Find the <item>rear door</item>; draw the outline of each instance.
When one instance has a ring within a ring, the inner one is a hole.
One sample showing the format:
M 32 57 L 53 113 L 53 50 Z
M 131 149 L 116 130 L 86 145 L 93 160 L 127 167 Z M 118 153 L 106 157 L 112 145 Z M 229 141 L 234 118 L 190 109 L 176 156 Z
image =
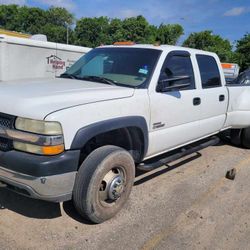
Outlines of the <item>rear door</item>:
M 201 86 L 202 90 L 200 94 L 201 102 L 201 111 L 200 115 L 201 125 L 201 131 L 204 136 L 215 133 L 222 129 L 225 122 L 228 102 L 228 93 L 227 89 L 224 85 L 224 80 L 221 79 L 221 73 L 218 66 L 219 60 L 212 56 L 208 55 L 201 55 L 197 54 L 196 57 L 200 74 Z

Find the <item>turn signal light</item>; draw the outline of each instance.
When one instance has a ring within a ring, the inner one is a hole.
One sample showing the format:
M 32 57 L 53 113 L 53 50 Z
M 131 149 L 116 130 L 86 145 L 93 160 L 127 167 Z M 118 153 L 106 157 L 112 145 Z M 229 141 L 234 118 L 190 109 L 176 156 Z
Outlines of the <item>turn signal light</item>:
M 57 145 L 55 146 L 44 146 L 42 147 L 42 151 L 44 155 L 56 155 L 62 153 L 64 150 L 64 145 Z
M 222 68 L 226 69 L 230 69 L 234 67 L 234 65 L 232 64 L 225 63 L 221 63 L 222 67 Z
M 64 150 L 64 144 L 57 145 L 53 146 L 39 146 L 37 145 L 20 142 L 14 141 L 13 143 L 14 149 L 25 152 L 41 155 L 56 155 L 62 153 Z

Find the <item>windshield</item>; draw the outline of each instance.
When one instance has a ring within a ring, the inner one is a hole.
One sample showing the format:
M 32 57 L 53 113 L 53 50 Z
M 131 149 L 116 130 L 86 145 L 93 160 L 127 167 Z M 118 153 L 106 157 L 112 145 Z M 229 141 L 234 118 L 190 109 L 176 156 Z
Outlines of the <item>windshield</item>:
M 161 52 L 160 50 L 151 49 L 131 48 L 98 48 L 92 50 L 79 59 L 76 63 L 63 74 L 60 76 L 76 79 L 101 82 L 108 84 L 132 87 L 137 87 L 146 84 L 150 79 L 158 59 Z

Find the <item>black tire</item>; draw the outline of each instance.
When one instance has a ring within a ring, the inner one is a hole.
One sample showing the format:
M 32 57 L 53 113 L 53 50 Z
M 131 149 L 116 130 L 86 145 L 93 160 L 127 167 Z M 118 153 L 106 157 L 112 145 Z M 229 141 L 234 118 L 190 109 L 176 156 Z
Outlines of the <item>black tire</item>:
M 129 196 L 134 182 L 135 172 L 135 165 L 132 156 L 122 148 L 114 146 L 103 146 L 93 151 L 83 162 L 78 171 L 73 192 L 73 201 L 76 209 L 82 217 L 94 223 L 100 223 L 111 218 L 120 211 L 127 200 Z M 123 178 L 124 185 L 118 185 L 118 192 L 112 188 L 117 187 L 117 180 L 119 180 Z M 107 194 L 109 195 L 105 200 Z M 110 182 L 106 181 L 110 179 Z
M 230 141 L 229 137 L 230 139 L 230 130 L 226 130 L 221 132 L 218 134 L 218 135 L 220 139 L 224 142 L 229 143 Z
M 241 141 L 242 139 L 242 145 L 246 148 L 250 149 L 250 128 L 246 128 L 242 130 Z
M 231 129 L 230 137 L 231 139 L 231 143 L 235 146 L 242 146 L 242 138 L 241 140 L 242 129 Z
M 241 138 L 241 129 L 230 129 L 223 131 L 219 133 L 219 137 L 222 141 L 226 143 L 230 143 L 235 146 L 240 146 L 242 145 Z

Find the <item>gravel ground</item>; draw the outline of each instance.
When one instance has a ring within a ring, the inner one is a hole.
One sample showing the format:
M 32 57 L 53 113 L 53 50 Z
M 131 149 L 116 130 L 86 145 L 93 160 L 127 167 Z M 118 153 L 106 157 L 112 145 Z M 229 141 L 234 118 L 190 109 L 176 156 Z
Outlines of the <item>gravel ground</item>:
M 250 154 L 249 150 L 233 147 L 229 145 L 220 144 L 216 146 L 210 147 L 190 156 L 162 167 L 150 173 L 139 175 L 136 180 L 130 199 L 125 207 L 115 218 L 100 225 L 92 225 L 80 218 L 75 211 L 71 203 L 55 204 L 29 199 L 0 188 L 0 249 L 129 249 L 140 249 L 144 250 L 153 249 L 239 249 L 249 249 L 250 241 L 250 198 L 249 194 L 250 186 Z M 236 179 L 232 181 L 225 178 L 226 171 L 235 167 L 237 171 Z

